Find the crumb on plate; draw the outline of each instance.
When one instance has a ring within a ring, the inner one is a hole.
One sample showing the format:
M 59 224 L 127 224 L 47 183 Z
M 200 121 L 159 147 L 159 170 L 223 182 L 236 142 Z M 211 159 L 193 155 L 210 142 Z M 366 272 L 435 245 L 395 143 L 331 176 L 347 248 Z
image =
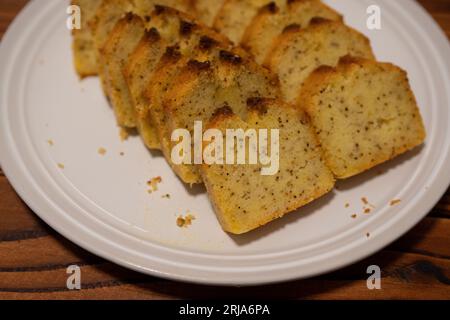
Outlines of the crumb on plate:
M 61 169 L 64 169 L 65 167 L 65 165 L 61 163 L 58 163 L 58 167 Z
M 390 202 L 390 206 L 394 206 L 402 202 L 401 201 L 400 199 L 395 199 Z
M 170 199 L 171 198 L 170 194 L 166 194 L 161 197 L 163 198 Z
M 351 218 L 356 219 L 357 218 L 357 214 L 353 214 L 352 216 L 351 214 Z
M 54 141 L 52 139 L 48 139 L 50 140 L 47 140 L 47 142 L 49 145 L 50 146 L 54 146 Z

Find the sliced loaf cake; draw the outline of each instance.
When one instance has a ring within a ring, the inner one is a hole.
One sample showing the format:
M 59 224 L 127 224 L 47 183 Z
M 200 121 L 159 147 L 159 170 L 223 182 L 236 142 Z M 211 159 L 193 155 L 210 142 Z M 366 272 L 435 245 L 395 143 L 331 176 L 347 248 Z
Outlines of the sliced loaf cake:
M 167 132 L 171 133 L 177 129 L 187 129 L 192 135 L 195 121 L 207 122 L 217 108 L 224 105 L 229 105 L 238 116 L 245 117 L 247 99 L 251 97 L 277 97 L 281 95 L 279 88 L 278 78 L 257 64 L 251 59 L 235 52 L 222 50 L 216 60 L 203 62 L 195 60 L 189 61 L 186 67 L 182 69 L 163 98 L 163 106 L 168 124 Z M 184 182 L 192 184 L 202 182 L 197 166 L 183 163 L 174 167 L 175 171 Z M 194 158 L 185 160 L 194 164 Z M 172 142 L 173 148 L 178 142 Z
M 229 39 L 235 43 L 239 43 L 246 29 L 251 22 L 253 18 L 261 7 L 271 2 L 270 0 L 225 0 L 214 21 L 213 26 L 216 30 L 227 36 Z M 275 3 L 282 3 L 286 0 L 276 0 Z
M 289 102 L 294 102 L 298 97 L 301 88 L 306 78 L 317 68 L 323 65 L 328 66 L 336 66 L 340 58 L 348 55 L 373 59 L 374 57 L 369 40 L 362 34 L 338 21 L 332 21 L 314 18 L 309 27 L 302 29 L 295 25 L 289 26 L 277 38 L 274 42 L 271 50 L 266 59 L 265 65 L 271 70 L 279 76 L 284 99 Z
M 243 37 L 241 44 L 252 53 L 258 63 L 263 63 L 271 47 L 273 42 L 282 32 L 288 26 L 296 24 L 301 28 L 307 27 L 312 19 L 318 17 L 340 22 L 343 18 L 340 14 L 318 0 L 285 0 L 285 4 L 279 5 L 273 2 L 261 8 L 247 28 Z
M 145 32 L 145 21 L 138 16 L 129 12 L 126 16 L 120 19 L 112 31 L 110 36 L 101 51 L 103 65 L 99 74 L 103 81 L 106 94 L 109 98 L 115 112 L 118 125 L 128 128 L 133 128 L 135 125 L 135 115 L 129 90 L 123 74 L 123 67 L 129 56 L 140 41 Z
M 95 15 L 97 8 L 101 5 L 101 0 L 71 0 L 72 5 L 80 7 L 81 21 L 81 29 L 73 29 L 72 33 L 73 35 L 73 43 L 72 47 L 73 51 L 75 68 L 80 78 L 95 75 L 97 74 L 97 62 L 93 36 L 89 26 L 89 22 Z
M 148 99 L 145 93 L 161 58 L 168 46 L 172 46 L 176 44 L 181 48 L 188 48 L 184 51 L 191 51 L 193 44 L 197 44 L 201 36 L 208 36 L 219 41 L 227 42 L 228 40 L 204 25 L 197 23 L 191 18 L 173 9 L 158 6 L 158 10 L 154 11 L 156 16 L 153 20 L 163 21 L 155 28 L 150 29 L 126 62 L 124 69 L 125 78 L 129 88 L 137 117 L 136 124 L 147 146 L 152 149 L 160 149 L 161 145 L 155 128 L 148 116 Z
M 323 148 L 327 164 L 338 178 L 343 179 L 353 176 L 391 159 L 423 143 L 426 135 L 422 119 L 414 95 L 411 90 L 406 72 L 391 64 L 378 62 L 361 58 L 343 57 L 337 67 L 320 67 L 305 81 L 298 103 L 309 114 Z
M 141 67 L 134 58 L 140 55 L 133 53 L 136 51 L 143 53 L 142 47 L 150 44 L 158 47 L 164 40 L 173 41 L 170 39 L 179 37 L 180 33 L 189 33 L 194 23 L 194 18 L 189 15 L 172 8 L 160 6 L 155 6 L 155 10 L 143 19 L 139 16 L 132 13 L 129 13 L 117 23 L 101 51 L 103 60 L 105 64 L 100 75 L 104 79 L 105 87 L 116 112 L 118 124 L 124 127 L 132 128 L 136 127 L 136 115 L 135 108 L 139 108 L 142 88 L 137 88 L 136 83 L 140 84 L 150 77 L 151 71 L 146 64 L 144 69 L 134 68 L 131 74 L 126 73 L 131 83 L 127 83 L 124 73 L 124 69 L 132 59 L 133 66 Z M 152 58 L 158 60 L 161 55 L 153 54 Z M 138 94 L 134 91 L 139 90 Z
M 163 152 L 170 164 L 170 135 L 166 130 L 166 117 L 162 104 L 163 96 L 179 73 L 187 63 L 191 59 L 195 58 L 199 61 L 214 60 L 218 55 L 219 50 L 228 50 L 232 48 L 232 44 L 222 36 L 209 29 L 203 30 L 203 28 L 194 28 L 191 36 L 186 38 L 175 45 L 166 48 L 166 51 L 156 66 L 148 85 L 145 94 L 147 99 L 147 103 L 143 104 L 138 117 L 138 126 L 141 132 L 152 132 L 155 130 Z
M 303 112 L 277 99 L 248 99 L 249 109 L 245 120 L 233 113 L 230 107 L 225 107 L 217 110 L 208 126 L 208 129 L 219 129 L 226 146 L 223 150 L 230 148 L 235 148 L 238 142 L 235 138 L 232 143 L 225 134 L 227 129 L 255 130 L 258 139 L 260 129 L 270 130 L 277 129 L 279 133 L 279 170 L 272 175 L 261 175 L 264 166 L 260 163 L 254 164 L 236 165 L 222 164 L 218 163 L 202 165 L 200 170 L 219 220 L 225 231 L 235 234 L 242 234 L 264 225 L 311 202 L 329 192 L 334 186 L 334 176 L 324 163 L 322 152 L 307 118 Z M 272 133 L 268 132 L 267 136 L 271 140 Z M 250 138 L 246 142 L 248 149 L 250 144 Z M 277 152 L 271 148 L 270 153 Z M 228 138 L 230 145 L 226 144 Z M 221 156 L 225 159 L 225 153 Z

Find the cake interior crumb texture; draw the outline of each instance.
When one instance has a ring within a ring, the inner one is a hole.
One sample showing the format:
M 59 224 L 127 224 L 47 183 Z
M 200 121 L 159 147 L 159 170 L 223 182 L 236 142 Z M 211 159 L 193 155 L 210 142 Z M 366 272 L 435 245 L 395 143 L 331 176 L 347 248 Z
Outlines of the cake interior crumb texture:
M 391 64 L 377 62 L 360 58 L 343 57 L 336 68 L 322 67 L 315 71 L 306 82 L 299 99 L 299 103 L 307 112 L 311 118 L 317 134 L 324 150 L 326 162 L 338 178 L 343 179 L 356 175 L 397 156 L 422 144 L 426 136 L 423 122 L 413 93 L 410 87 L 406 72 Z
M 303 112 L 277 99 L 258 99 L 253 100 L 245 120 L 229 111 L 223 114 L 219 112 L 215 114 L 208 127 L 221 130 L 226 142 L 225 134 L 227 129 L 256 130 L 260 129 L 279 130 L 279 151 L 280 161 L 279 171 L 273 175 L 262 175 L 261 170 L 263 166 L 259 164 L 250 164 L 247 157 L 247 165 L 236 165 L 204 164 L 201 168 L 202 175 L 220 222 L 225 230 L 234 234 L 241 234 L 250 231 L 299 208 L 329 192 L 334 186 L 334 177 L 323 161 L 322 152 L 307 118 Z M 245 143 L 249 146 L 249 139 Z M 227 145 L 224 149 L 231 147 Z

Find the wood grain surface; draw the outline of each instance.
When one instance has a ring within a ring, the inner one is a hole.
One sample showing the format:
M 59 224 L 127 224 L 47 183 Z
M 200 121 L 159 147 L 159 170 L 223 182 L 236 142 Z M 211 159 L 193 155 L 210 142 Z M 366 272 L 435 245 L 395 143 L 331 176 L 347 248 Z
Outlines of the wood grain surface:
M 213 298 L 320 299 L 450 299 L 450 190 L 442 199 L 433 211 L 417 227 L 391 246 L 364 261 L 334 273 L 312 279 L 262 287 L 242 288 L 218 288 L 173 282 L 147 276 L 126 270 L 99 258 L 81 249 L 63 238 L 43 223 L 18 197 L 0 169 L 0 299 L 193 299 L 198 298 L 209 299 Z M 450 0 L 421 0 L 422 5 L 432 14 L 450 38 Z M 0 38 L 14 17 L 28 1 L 22 0 L 0 0 Z M 383 271 L 382 290 L 368 290 L 366 286 L 366 268 L 373 263 L 379 265 Z M 80 265 L 82 272 L 82 290 L 70 291 L 66 289 L 66 267 L 73 264 Z

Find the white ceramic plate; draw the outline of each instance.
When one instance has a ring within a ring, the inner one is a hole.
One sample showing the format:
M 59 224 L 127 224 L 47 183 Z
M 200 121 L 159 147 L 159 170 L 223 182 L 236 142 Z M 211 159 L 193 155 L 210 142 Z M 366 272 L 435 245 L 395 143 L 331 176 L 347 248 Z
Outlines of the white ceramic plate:
M 35 0 L 30 3 L 11 26 L 1 45 L 0 56 L 1 88 L 0 123 L 0 155 L 2 167 L 14 187 L 28 205 L 53 228 L 85 249 L 126 267 L 159 277 L 209 284 L 244 285 L 268 283 L 313 276 L 340 268 L 372 254 L 401 236 L 425 216 L 445 191 L 450 181 L 449 145 L 450 68 L 449 63 L 450 51 L 446 38 L 433 21 L 415 2 L 407 0 L 388 1 L 336 0 L 327 2 L 345 15 L 346 21 L 369 36 L 380 60 L 394 62 L 407 70 L 425 120 L 428 136 L 425 146 L 358 177 L 340 183 L 338 190 L 305 208 L 250 234 L 239 236 L 230 236 L 221 230 L 203 188 L 190 190 L 176 178 L 160 154 L 149 154 L 137 136 L 121 143 L 113 115 L 102 94 L 97 77 L 79 82 L 73 69 L 70 34 L 66 27 L 66 2 L 57 0 Z M 382 31 L 369 31 L 366 27 L 366 8 L 375 2 L 382 9 Z M 181 229 L 176 226 L 176 217 L 192 212 L 197 217 L 191 227 Z M 164 179 L 158 192 L 148 195 L 146 181 L 159 175 Z M 375 207 L 371 214 L 363 214 L 362 197 L 366 197 Z M 106 156 L 100 156 L 97 151 L 101 146 L 107 150 Z M 391 207 L 390 200 L 401 199 L 401 203 Z M 358 213 L 358 219 L 350 218 L 353 213 Z M 169 192 L 171 199 L 161 198 Z M 64 163 L 64 170 L 57 166 Z

